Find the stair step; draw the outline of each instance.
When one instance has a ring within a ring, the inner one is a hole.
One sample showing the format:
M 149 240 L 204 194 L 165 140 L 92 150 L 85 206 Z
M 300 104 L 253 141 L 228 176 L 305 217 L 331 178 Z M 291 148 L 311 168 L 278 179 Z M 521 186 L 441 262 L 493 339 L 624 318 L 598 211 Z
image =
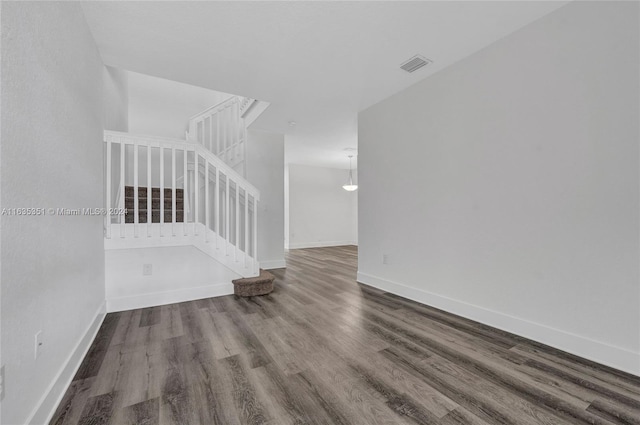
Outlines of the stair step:
M 134 197 L 134 186 L 125 186 L 125 197 Z M 139 186 L 138 189 L 138 197 L 142 197 L 146 198 L 147 194 L 147 187 Z M 152 198 L 160 199 L 160 188 L 154 187 L 152 189 Z M 171 199 L 172 195 L 172 188 L 164 188 L 164 195 L 165 199 Z M 176 187 L 176 200 L 183 199 L 184 190 Z
M 274 287 L 273 283 L 275 279 L 275 276 L 267 271 L 260 269 L 260 275 L 256 277 L 238 279 L 231 281 L 234 285 L 234 293 L 236 296 L 249 297 L 269 294 L 269 293 L 273 291 Z

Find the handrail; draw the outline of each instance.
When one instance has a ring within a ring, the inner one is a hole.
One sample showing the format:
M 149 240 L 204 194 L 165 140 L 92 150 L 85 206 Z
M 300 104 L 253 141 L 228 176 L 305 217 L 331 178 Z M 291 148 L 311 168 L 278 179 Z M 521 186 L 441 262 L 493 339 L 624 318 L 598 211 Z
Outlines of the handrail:
M 189 118 L 189 122 L 190 121 L 196 120 L 202 117 L 210 114 L 214 110 L 217 112 L 228 107 L 233 104 L 239 102 L 238 96 L 233 96 L 216 104 L 196 114 Z
M 244 97 L 240 103 L 240 116 L 243 117 L 251 110 L 256 103 L 257 101 L 256 99 Z
M 235 96 L 194 115 L 189 121 L 187 139 L 191 142 L 201 145 L 241 174 L 246 176 L 246 150 L 247 132 L 242 110 L 243 105 L 248 104 L 249 110 L 253 102 L 248 102 L 249 98 L 243 98 Z

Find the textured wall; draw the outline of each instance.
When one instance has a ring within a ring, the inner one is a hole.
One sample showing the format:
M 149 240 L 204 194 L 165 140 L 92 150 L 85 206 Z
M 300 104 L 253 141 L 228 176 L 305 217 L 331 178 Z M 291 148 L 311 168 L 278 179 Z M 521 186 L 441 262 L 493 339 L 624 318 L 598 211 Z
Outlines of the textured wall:
M 537 339 L 583 356 L 640 374 L 639 213 L 639 63 L 638 2 L 574 2 L 425 80 L 359 114 L 360 239 L 359 278 L 392 291 Z
M 240 277 L 221 263 L 213 259 L 193 246 L 170 246 L 164 247 L 105 250 L 105 257 L 107 310 L 111 312 L 179 302 L 189 299 L 194 299 L 233 294 L 232 280 Z M 152 275 L 143 275 L 143 266 L 150 263 L 152 270 Z
M 127 132 L 129 127 L 128 120 L 128 108 L 129 98 L 128 79 L 129 73 L 123 70 L 107 66 L 105 66 L 103 73 L 104 109 L 104 126 L 106 130 L 120 131 Z
M 2 2 L 2 147 L 1 163 L 2 206 L 8 208 L 30 207 L 57 208 L 103 207 L 103 169 L 102 150 L 103 104 L 102 100 L 103 66 L 79 5 L 72 3 L 50 3 Z M 1 423 L 6 424 L 24 424 L 39 403 L 94 319 L 104 300 L 104 262 L 102 217 L 86 216 L 5 216 L 1 217 L 2 237 L 2 360 L 6 367 L 6 396 L 3 402 Z M 42 330 L 44 346 L 40 357 L 34 361 L 34 333 Z

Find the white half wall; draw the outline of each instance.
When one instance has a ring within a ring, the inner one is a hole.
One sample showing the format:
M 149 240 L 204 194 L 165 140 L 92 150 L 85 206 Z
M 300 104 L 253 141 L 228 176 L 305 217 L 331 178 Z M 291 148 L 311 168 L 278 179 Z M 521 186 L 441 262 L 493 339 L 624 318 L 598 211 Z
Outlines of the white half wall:
M 359 281 L 519 334 L 640 376 L 639 175 L 639 39 L 637 2 L 573 2 L 479 52 L 360 113 L 359 120 L 360 215 Z
M 260 200 L 258 206 L 258 258 L 261 268 L 266 269 L 282 268 L 286 266 L 284 256 L 284 135 L 254 130 L 249 130 L 246 152 L 247 180 L 253 184 L 260 192 Z
M 184 139 L 190 117 L 233 96 L 232 95 L 191 85 L 128 71 L 129 121 L 129 133 Z
M 197 299 L 233 294 L 232 280 L 242 277 L 193 246 L 174 247 L 115 249 L 105 251 L 106 286 L 107 312 L 113 312 L 180 302 Z M 151 275 L 144 275 L 144 265 L 151 265 Z
M 104 120 L 103 65 L 78 3 L 19 2 L 2 2 L 2 70 L 1 163 L 2 206 L 8 208 L 97 208 L 103 206 L 103 150 L 102 133 Z M 104 317 L 104 259 L 102 218 L 94 216 L 54 216 L 49 214 L 32 216 L 3 215 L 1 219 L 2 360 L 5 366 L 5 398 L 2 404 L 2 424 L 44 424 L 62 396 L 76 369 L 95 328 Z M 42 331 L 42 351 L 35 359 L 35 333 Z
M 288 167 L 288 230 L 288 249 L 345 245 L 357 245 L 357 209 L 358 191 L 352 192 L 345 191 L 342 186 L 348 182 L 349 170 L 291 164 Z

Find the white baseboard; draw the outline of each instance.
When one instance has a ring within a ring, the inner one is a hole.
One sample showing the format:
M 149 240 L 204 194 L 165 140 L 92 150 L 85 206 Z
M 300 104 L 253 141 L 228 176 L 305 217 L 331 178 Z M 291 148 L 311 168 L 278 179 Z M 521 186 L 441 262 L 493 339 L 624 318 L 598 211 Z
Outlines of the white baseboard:
M 33 425 L 39 425 L 48 424 L 52 418 L 65 393 L 88 351 L 106 315 L 105 302 L 103 301 L 97 311 L 91 323 L 81 339 L 79 340 L 55 378 L 49 386 L 45 394 L 29 417 L 27 423 Z
M 443 296 L 364 273 L 357 272 L 357 281 L 400 296 L 506 331 L 519 335 L 601 364 L 635 375 L 640 377 L 640 354 L 632 351 L 544 325 Z
M 298 242 L 289 244 L 288 249 L 316 248 L 321 247 L 341 246 L 350 245 L 357 245 L 357 242 L 353 241 L 318 241 L 316 242 Z
M 284 268 L 286 267 L 286 263 L 284 258 L 279 260 L 274 260 L 260 261 L 260 268 L 266 270 Z
M 219 296 L 230 295 L 234 293 L 234 289 L 233 284 L 229 282 L 224 283 L 167 291 L 134 295 L 123 297 L 107 299 L 107 312 L 114 312 L 142 308 L 169 304 Z

